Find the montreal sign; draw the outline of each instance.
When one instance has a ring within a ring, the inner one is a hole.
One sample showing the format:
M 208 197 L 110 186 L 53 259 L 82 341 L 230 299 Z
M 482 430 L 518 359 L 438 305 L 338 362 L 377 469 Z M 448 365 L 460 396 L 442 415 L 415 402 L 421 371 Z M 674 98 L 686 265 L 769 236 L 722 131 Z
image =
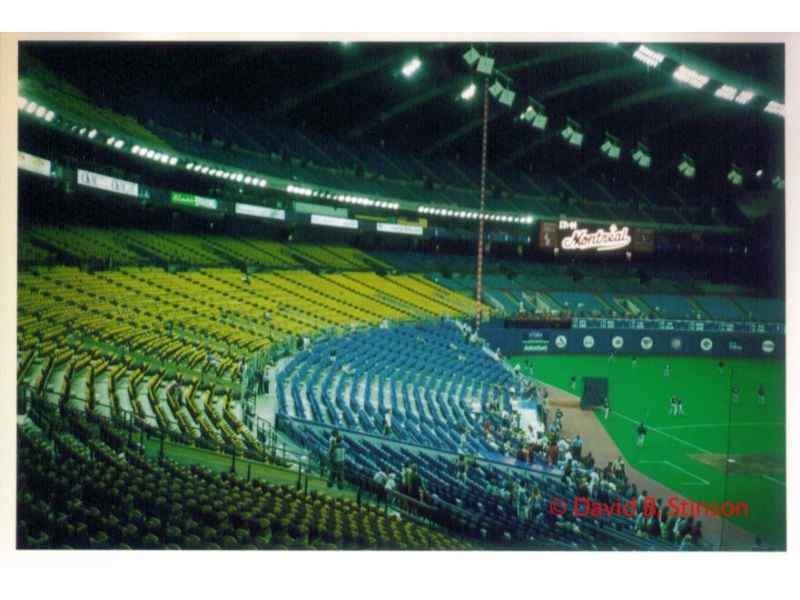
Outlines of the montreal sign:
M 612 223 L 607 230 L 600 228 L 593 231 L 583 228 L 576 228 L 571 230 L 570 234 L 562 238 L 561 243 L 562 249 L 566 251 L 591 251 L 604 252 L 622 249 L 630 245 L 632 240 L 628 226 L 619 228 Z

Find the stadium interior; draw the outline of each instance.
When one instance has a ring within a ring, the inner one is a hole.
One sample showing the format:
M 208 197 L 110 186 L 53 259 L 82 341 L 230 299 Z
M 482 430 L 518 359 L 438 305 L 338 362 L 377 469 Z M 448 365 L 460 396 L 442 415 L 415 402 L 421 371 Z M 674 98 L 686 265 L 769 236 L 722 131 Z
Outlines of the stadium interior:
M 699 550 L 785 547 L 783 47 L 779 45 L 356 43 L 163 44 L 26 42 L 20 45 L 17 375 L 17 545 L 27 549 Z M 635 499 L 658 484 L 660 499 L 675 494 L 712 501 L 751 500 L 752 519 L 691 517 L 557 514 L 552 504 L 587 497 L 609 504 Z M 586 376 L 607 377 L 612 417 L 578 407 Z M 671 393 L 686 398 L 688 421 L 676 426 L 662 416 Z M 650 427 L 646 456 L 633 442 L 640 422 Z M 664 364 L 684 386 L 668 392 Z

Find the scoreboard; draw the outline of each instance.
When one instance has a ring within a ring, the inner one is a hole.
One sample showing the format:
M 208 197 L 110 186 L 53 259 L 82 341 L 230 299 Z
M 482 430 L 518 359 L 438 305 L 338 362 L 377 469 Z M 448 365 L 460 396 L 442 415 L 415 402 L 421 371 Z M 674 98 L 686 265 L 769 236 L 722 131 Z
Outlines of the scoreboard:
M 766 323 L 744 322 L 710 321 L 678 320 L 661 319 L 653 320 L 631 319 L 614 319 L 572 318 L 572 329 L 599 329 L 669 331 L 725 333 L 776 334 L 785 334 L 785 323 Z
M 544 250 L 563 252 L 575 255 L 623 255 L 629 251 L 640 255 L 653 253 L 655 249 L 655 229 L 635 228 L 622 224 L 613 223 L 606 225 L 588 224 L 572 220 L 539 222 L 538 247 Z

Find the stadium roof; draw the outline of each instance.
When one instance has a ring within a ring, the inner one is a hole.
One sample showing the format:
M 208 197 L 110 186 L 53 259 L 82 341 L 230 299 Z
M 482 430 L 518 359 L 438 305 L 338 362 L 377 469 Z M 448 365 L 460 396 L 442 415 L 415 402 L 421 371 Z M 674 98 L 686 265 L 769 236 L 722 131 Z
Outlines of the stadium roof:
M 733 162 L 753 178 L 760 169 L 766 186 L 775 175 L 784 176 L 784 118 L 764 111 L 767 101 L 784 102 L 784 49 L 782 44 L 650 44 L 647 49 L 667 57 L 666 67 L 652 68 L 632 56 L 640 44 L 571 43 L 475 44 L 476 49 L 493 57 L 503 83 L 517 94 L 511 109 L 492 99 L 489 162 L 493 169 L 509 166 L 564 175 L 619 176 L 646 186 L 663 182 L 693 186 L 695 194 L 727 189 L 725 176 Z M 328 136 L 353 145 L 375 146 L 432 157 L 445 156 L 475 169 L 480 159 L 481 92 L 468 102 L 460 98 L 462 90 L 478 77 L 462 57 L 469 43 L 280 43 L 80 43 L 25 43 L 25 50 L 102 106 L 165 125 L 164 106 L 187 115 L 185 122 L 201 131 L 209 121 L 223 121 L 232 137 L 248 136 L 247 123 L 274 124 Z M 530 98 L 541 104 L 550 121 L 543 132 L 519 119 Z M 586 138 L 580 147 L 564 143 L 560 134 L 568 117 L 583 128 Z M 701 89 L 676 79 L 675 63 L 711 78 Z M 607 133 L 621 141 L 624 160 L 611 161 L 599 149 Z M 676 167 L 685 153 L 696 161 L 697 178 L 683 183 Z M 755 94 L 752 101 L 740 102 L 715 95 L 722 84 Z M 644 171 L 629 158 L 641 141 L 652 155 L 652 167 Z M 403 75 L 403 67 L 415 56 L 421 64 L 412 76 Z

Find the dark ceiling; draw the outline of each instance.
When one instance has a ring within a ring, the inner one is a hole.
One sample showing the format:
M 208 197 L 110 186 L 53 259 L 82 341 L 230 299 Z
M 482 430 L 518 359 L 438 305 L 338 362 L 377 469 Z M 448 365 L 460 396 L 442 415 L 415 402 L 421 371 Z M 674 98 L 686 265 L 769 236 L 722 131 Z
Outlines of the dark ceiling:
M 23 49 L 102 105 L 159 122 L 160 102 L 208 115 L 219 109 L 240 115 L 242 124 L 251 119 L 300 129 L 355 144 L 380 145 L 421 155 L 446 155 L 473 169 L 479 164 L 482 108 L 479 93 L 470 103 L 458 99 L 459 93 L 474 77 L 461 57 L 470 45 L 466 43 L 421 43 L 189 43 L 29 43 Z M 581 174 L 636 178 L 644 186 L 677 179 L 675 167 L 683 152 L 697 160 L 699 191 L 721 190 L 732 161 L 743 167 L 747 176 L 763 168 L 763 182 L 783 173 L 784 119 L 762 112 L 766 97 L 742 106 L 713 97 L 714 81 L 701 92 L 673 80 L 669 71 L 652 71 L 631 57 L 636 44 L 493 43 L 489 48 L 497 67 L 512 78 L 517 97 L 512 111 L 492 100 L 490 110 L 489 165 L 549 171 L 560 175 Z M 723 73 L 735 73 L 759 89 L 775 91 L 784 99 L 784 46 L 779 44 L 672 45 L 678 54 L 686 52 Z M 542 103 L 551 118 L 546 133 L 535 130 L 516 119 L 527 104 L 527 95 Z M 567 115 L 584 126 L 588 137 L 580 151 L 568 146 L 558 136 Z M 598 151 L 606 131 L 623 140 L 626 159 L 614 164 Z M 626 155 L 639 140 L 646 143 L 653 155 L 653 169 L 642 174 Z M 415 77 L 406 80 L 400 72 L 404 62 L 417 55 L 424 64 Z

